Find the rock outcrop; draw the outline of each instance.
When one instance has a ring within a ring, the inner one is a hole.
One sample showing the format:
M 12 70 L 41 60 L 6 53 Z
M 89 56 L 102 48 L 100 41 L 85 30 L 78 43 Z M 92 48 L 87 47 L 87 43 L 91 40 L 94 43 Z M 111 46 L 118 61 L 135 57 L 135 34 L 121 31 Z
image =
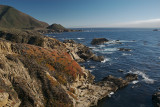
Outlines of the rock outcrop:
M 134 81 L 132 80 L 137 80 L 138 79 L 138 75 L 137 74 L 133 74 L 129 73 L 125 75 L 125 79 L 129 82 Z
M 92 40 L 91 43 L 93 45 L 99 45 L 109 41 L 110 40 L 108 40 L 105 38 L 96 38 Z
M 96 61 L 103 61 L 104 59 L 104 57 L 102 56 L 98 56 L 93 53 L 90 48 L 80 43 L 77 43 L 73 40 L 66 40 L 63 42 L 66 46 L 67 51 L 72 57 L 72 58 L 78 62 L 83 62 L 87 60 L 91 60 L 89 59 Z
M 156 93 L 152 95 L 152 101 L 155 107 L 160 107 L 160 92 L 156 92 Z

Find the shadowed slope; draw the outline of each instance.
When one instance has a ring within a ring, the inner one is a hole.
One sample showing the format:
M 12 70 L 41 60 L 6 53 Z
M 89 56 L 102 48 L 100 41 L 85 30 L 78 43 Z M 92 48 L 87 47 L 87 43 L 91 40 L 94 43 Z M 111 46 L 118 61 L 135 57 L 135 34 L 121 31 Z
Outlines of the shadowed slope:
M 41 27 L 39 28 L 47 27 L 48 25 L 47 23 L 39 21 L 32 17 L 26 14 L 19 11 L 12 7 L 3 5 L 0 5 L 0 27 L 11 28 L 30 28 Z

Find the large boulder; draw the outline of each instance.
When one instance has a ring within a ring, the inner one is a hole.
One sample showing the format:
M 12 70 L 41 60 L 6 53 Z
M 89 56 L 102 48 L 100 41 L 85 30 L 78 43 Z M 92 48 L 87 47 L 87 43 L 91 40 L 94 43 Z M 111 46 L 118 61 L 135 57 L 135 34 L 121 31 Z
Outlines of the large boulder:
M 132 80 L 137 80 L 138 79 L 138 75 L 137 74 L 133 74 L 129 73 L 125 75 L 125 79 L 129 82 L 134 81 Z
M 99 45 L 109 41 L 110 40 L 108 40 L 105 38 L 94 38 L 91 42 L 92 45 Z

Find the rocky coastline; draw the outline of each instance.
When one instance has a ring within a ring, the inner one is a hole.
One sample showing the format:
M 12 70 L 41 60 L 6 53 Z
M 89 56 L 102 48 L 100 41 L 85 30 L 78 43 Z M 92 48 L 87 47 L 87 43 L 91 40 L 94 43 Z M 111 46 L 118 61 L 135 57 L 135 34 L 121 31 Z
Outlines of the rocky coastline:
M 30 107 L 55 106 L 60 106 L 64 107 L 68 106 L 79 107 L 87 107 L 97 105 L 98 101 L 114 92 L 123 87 L 127 86 L 132 80 L 136 80 L 138 77 L 134 74 L 129 74 L 124 78 L 119 78 L 111 76 L 112 75 L 107 76 L 101 81 L 94 83 L 94 76 L 85 68 L 80 66 L 77 62 L 82 62 L 88 60 L 102 61 L 104 57 L 97 56 L 87 47 L 82 44 L 78 44 L 72 40 L 67 40 L 63 42 L 63 43 L 53 38 L 50 38 L 42 35 L 37 32 L 30 31 L 14 30 L 6 30 L 4 31 L 0 31 L 0 84 L 0 105 L 6 107 L 10 106 L 13 107 L 25 106 Z

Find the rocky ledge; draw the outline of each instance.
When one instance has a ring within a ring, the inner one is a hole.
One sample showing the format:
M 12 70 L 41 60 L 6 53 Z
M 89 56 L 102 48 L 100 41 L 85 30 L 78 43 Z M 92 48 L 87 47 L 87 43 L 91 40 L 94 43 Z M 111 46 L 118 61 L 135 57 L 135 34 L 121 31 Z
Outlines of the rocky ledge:
M 71 49 L 79 46 L 75 46 L 83 44 L 69 43 L 63 43 L 55 39 L 46 37 L 37 33 L 34 33 L 30 31 L 19 31 L 21 32 L 13 31 L 1 31 L 0 34 L 1 39 L 0 40 L 0 106 L 8 107 L 17 107 L 21 106 L 32 107 L 46 107 L 50 106 L 71 107 L 87 107 L 96 105 L 98 101 L 107 96 L 112 92 L 114 92 L 119 89 L 126 86 L 131 81 L 137 79 L 137 75 L 131 74 L 126 75 L 125 79 L 121 78 L 114 77 L 110 75 L 106 77 L 101 81 L 96 83 L 94 81 L 94 77 L 89 71 L 82 67 L 73 59 L 69 53 L 70 49 L 69 45 L 76 45 L 71 47 Z

